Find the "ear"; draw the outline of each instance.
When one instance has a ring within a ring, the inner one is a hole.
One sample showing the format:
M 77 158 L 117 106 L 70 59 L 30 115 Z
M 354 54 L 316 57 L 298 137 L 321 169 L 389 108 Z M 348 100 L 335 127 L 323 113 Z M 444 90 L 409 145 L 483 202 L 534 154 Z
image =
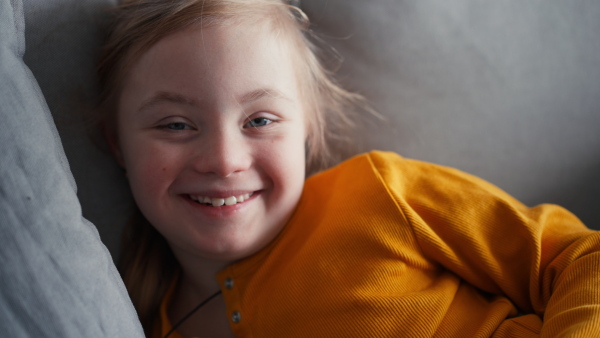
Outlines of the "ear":
M 103 135 L 108 145 L 110 151 L 117 163 L 125 170 L 125 166 L 121 148 L 119 142 L 117 133 L 113 128 L 109 128 L 105 127 L 103 131 Z

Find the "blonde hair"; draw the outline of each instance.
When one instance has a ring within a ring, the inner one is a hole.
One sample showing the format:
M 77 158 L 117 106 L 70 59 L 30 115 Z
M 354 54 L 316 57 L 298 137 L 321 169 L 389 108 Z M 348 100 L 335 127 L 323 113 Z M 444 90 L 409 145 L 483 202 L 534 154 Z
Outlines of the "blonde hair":
M 101 89 L 98 124 L 104 135 L 115 134 L 117 105 L 122 87 L 129 70 L 139 57 L 162 38 L 192 25 L 204 27 L 247 19 L 269 19 L 278 30 L 279 35 L 285 34 L 289 37 L 296 54 L 301 93 L 307 104 L 307 134 L 306 147 L 307 172 L 314 173 L 342 159 L 332 155 L 330 144 L 344 141 L 343 135 L 348 133 L 354 118 L 351 113 L 361 108 L 371 111 L 361 96 L 343 89 L 334 79 L 331 72 L 323 67 L 322 50 L 317 46 L 320 42 L 309 28 L 309 20 L 302 10 L 284 0 L 125 0 L 113 10 L 114 23 L 103 49 L 97 68 Z M 157 321 L 158 307 L 169 283 L 179 268 L 163 237 L 146 222 L 141 215 L 137 215 L 128 230 L 129 237 L 124 242 L 121 267 L 126 285 L 147 334 L 150 335 L 153 323 Z

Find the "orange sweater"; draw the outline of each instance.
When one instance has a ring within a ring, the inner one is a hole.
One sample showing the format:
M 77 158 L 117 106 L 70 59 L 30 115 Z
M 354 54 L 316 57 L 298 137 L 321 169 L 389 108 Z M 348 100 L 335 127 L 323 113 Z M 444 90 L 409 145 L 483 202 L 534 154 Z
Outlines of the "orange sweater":
M 536 337 L 600 337 L 600 233 L 586 228 L 576 217 L 558 206 L 548 204 L 529 209 L 491 184 L 453 169 L 405 159 L 391 153 L 375 152 L 359 156 L 307 180 L 304 193 L 294 215 L 277 239 L 257 254 L 230 266 L 218 274 L 229 316 L 239 314 L 239 322 L 230 321 L 233 332 L 239 337 Z M 171 328 L 163 307 L 169 300 L 165 297 L 161 315 L 163 335 Z M 234 281 L 232 289 L 224 287 L 228 277 Z

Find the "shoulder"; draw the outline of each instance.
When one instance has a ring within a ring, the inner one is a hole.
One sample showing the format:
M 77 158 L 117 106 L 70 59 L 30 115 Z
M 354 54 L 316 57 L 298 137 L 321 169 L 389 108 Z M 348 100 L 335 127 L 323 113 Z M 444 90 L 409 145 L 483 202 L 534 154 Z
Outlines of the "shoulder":
M 432 163 L 406 158 L 393 152 L 373 151 L 353 157 L 328 170 L 311 177 L 306 183 L 322 186 L 350 186 L 363 190 L 384 189 L 397 200 L 403 200 L 412 205 L 428 205 L 472 203 L 479 199 L 499 198 L 519 204 L 512 197 L 496 186 L 482 179 L 457 169 Z
M 462 187 L 462 189 L 469 188 L 490 189 L 494 190 L 499 189 L 487 181 L 455 168 L 417 160 L 405 158 L 395 153 L 390 152 L 373 151 L 365 155 L 372 165 L 373 169 L 381 176 L 384 181 L 391 184 L 398 183 L 406 186 L 409 188 L 414 189 L 424 186 L 433 185 L 444 188 L 455 188 Z
M 480 180 L 480 179 L 454 168 L 427 162 L 406 158 L 394 152 L 382 151 L 375 150 L 370 152 L 357 155 L 327 170 L 314 175 L 316 177 L 324 175 L 327 176 L 345 172 L 356 173 L 363 173 L 372 172 L 377 173 L 386 177 L 400 174 L 404 177 L 413 178 L 427 177 L 431 178 L 430 174 L 434 173 L 446 176 L 454 176 L 469 180 L 473 179 Z
M 334 167 L 315 175 L 309 179 L 315 178 L 320 179 L 323 177 L 330 179 L 334 176 L 340 176 L 349 175 L 355 177 L 365 174 L 370 174 L 379 176 L 384 182 L 408 184 L 420 184 L 431 181 L 459 181 L 463 183 L 469 182 L 476 185 L 484 185 L 491 188 L 491 184 L 479 178 L 454 168 L 427 162 L 406 158 L 394 152 L 380 151 L 373 151 L 357 155 L 345 161 Z

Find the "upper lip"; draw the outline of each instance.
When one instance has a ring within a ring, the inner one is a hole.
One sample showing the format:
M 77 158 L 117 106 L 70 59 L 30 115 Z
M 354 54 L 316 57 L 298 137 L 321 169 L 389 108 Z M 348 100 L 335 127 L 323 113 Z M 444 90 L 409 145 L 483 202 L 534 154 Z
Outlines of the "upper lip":
M 213 198 L 227 198 L 233 196 L 240 196 L 242 195 L 255 193 L 259 190 L 219 190 L 221 191 L 213 190 L 208 191 L 196 192 L 185 193 L 185 195 L 197 196 Z

